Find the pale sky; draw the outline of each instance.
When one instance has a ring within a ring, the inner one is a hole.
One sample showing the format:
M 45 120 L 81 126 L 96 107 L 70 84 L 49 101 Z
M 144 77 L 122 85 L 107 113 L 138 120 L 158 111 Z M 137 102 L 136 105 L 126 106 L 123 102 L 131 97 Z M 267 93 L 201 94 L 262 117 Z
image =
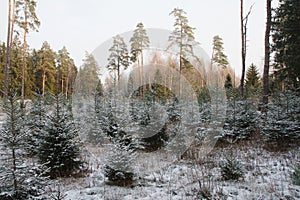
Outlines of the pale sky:
M 78 67 L 82 64 L 82 60 L 86 51 L 91 52 L 101 44 L 112 37 L 118 34 L 135 29 L 136 24 L 142 22 L 146 28 L 159 28 L 171 30 L 173 29 L 174 18 L 168 14 L 176 7 L 183 8 L 186 12 L 191 26 L 196 28 L 195 33 L 196 40 L 200 42 L 200 46 L 206 51 L 208 55 L 211 55 L 212 41 L 213 36 L 218 35 L 223 38 L 225 53 L 228 57 L 231 65 L 235 70 L 237 74 L 240 74 L 241 63 L 240 14 L 240 0 L 83 0 L 37 0 L 37 14 L 41 22 L 41 26 L 38 33 L 29 32 L 28 41 L 30 47 L 39 49 L 44 41 L 48 41 L 53 49 L 57 51 L 65 45 Z M 244 5 L 244 12 L 247 13 L 251 5 L 254 4 L 252 12 L 249 18 L 248 27 L 248 44 L 247 67 L 253 62 L 261 69 L 263 65 L 264 48 L 265 16 L 265 0 L 245 0 Z M 7 13 L 7 0 L 1 0 L 0 7 L 0 41 L 6 41 Z

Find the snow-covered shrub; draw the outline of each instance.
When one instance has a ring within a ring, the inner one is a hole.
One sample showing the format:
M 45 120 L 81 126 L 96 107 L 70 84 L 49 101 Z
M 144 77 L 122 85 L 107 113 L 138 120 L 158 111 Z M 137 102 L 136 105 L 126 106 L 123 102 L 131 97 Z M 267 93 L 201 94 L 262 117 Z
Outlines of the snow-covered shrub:
M 256 110 L 252 103 L 248 100 L 228 100 L 227 104 L 226 117 L 223 134 L 222 133 L 222 137 L 226 138 L 227 137 L 238 139 L 245 139 L 249 138 L 256 128 L 256 121 L 257 117 Z
M 174 102 L 171 102 L 165 105 L 162 105 L 162 108 L 166 110 L 167 117 L 165 120 L 161 119 L 155 119 L 152 121 L 160 121 L 160 120 L 165 123 L 164 124 L 158 123 L 152 125 L 152 124 L 148 125 L 148 127 L 153 127 L 153 131 L 154 130 L 158 131 L 154 134 L 149 134 L 152 136 L 148 137 L 142 138 L 142 143 L 146 151 L 154 151 L 159 149 L 165 146 L 169 141 L 169 139 L 173 136 L 171 135 L 176 135 L 176 131 L 173 127 L 177 126 L 180 120 L 181 116 L 180 117 L 179 106 L 175 99 Z M 161 126 L 161 128 L 157 128 L 156 126 Z
M 222 179 L 226 181 L 227 180 L 238 180 L 244 176 L 244 172 L 243 172 L 241 163 L 237 160 L 237 158 L 232 155 L 227 155 L 229 156 L 226 156 L 224 161 L 220 163 L 221 173 Z
M 154 151 L 161 148 L 165 146 L 169 138 L 169 128 L 175 124 L 180 120 L 180 115 L 178 105 L 173 98 L 173 102 L 166 102 L 155 99 L 159 97 L 154 95 L 148 98 L 140 99 L 136 99 L 138 100 L 133 99 L 130 105 L 131 112 L 130 115 L 131 118 L 139 129 L 140 131 L 136 133 L 141 135 L 141 143 L 145 151 Z
M 206 89 L 208 88 L 201 88 L 203 89 L 199 89 L 195 92 L 197 93 L 197 98 L 199 109 L 201 123 L 209 123 L 211 119 L 211 98 L 208 90 Z
M 104 167 L 104 173 L 105 175 L 108 179 L 110 184 L 122 186 L 130 185 L 133 181 L 134 175 L 132 164 L 133 166 L 133 160 L 135 159 L 135 155 L 132 149 L 125 145 L 121 142 L 119 141 L 115 141 L 115 142 L 112 146 L 106 162 L 106 165 Z
M 63 200 L 65 199 L 67 195 L 64 192 L 62 187 L 60 183 L 54 182 L 51 186 L 49 190 L 51 190 L 48 193 L 49 196 L 51 200 Z
M 298 185 L 300 186 L 300 164 L 298 164 L 295 168 L 293 173 L 291 175 L 291 179 L 292 177 L 293 184 Z
M 263 135 L 264 140 L 268 142 L 272 142 L 280 146 L 283 144 L 288 144 L 295 141 L 300 139 L 300 101 L 299 94 L 297 92 L 287 91 L 283 93 L 281 92 L 276 95 L 275 94 L 268 105 L 267 112 L 262 115 L 261 128 Z
M 212 199 L 212 195 L 210 190 L 208 188 L 204 187 L 203 188 L 199 188 L 201 189 L 197 192 L 196 197 L 198 199 L 206 200 L 210 200 Z
M 90 143 L 94 145 L 102 145 L 104 140 L 107 133 L 107 128 L 109 125 L 106 113 L 107 109 L 107 97 L 105 97 L 104 92 L 100 80 L 95 90 L 86 96 L 81 96 L 81 93 L 73 95 L 73 111 L 76 123 L 78 124 L 79 132 L 80 136 L 85 142 Z

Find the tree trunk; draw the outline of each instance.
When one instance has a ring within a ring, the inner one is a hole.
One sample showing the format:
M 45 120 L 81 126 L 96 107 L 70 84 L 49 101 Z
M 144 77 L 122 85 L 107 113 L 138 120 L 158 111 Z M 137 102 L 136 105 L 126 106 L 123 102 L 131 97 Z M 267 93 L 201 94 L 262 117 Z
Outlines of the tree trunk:
M 65 95 L 67 99 L 68 97 L 69 83 L 69 78 L 70 70 L 70 66 L 68 66 L 68 68 L 66 80 L 66 90 Z
M 269 40 L 271 27 L 271 0 L 266 0 L 267 8 L 267 19 L 266 23 L 265 40 L 265 54 L 264 63 L 263 82 L 263 96 L 262 100 L 265 105 L 268 103 L 269 84 L 269 71 L 270 53 L 270 44 Z
M 178 90 L 179 94 L 179 99 L 181 96 L 181 76 L 183 60 L 183 54 L 182 56 L 183 52 L 182 54 L 183 50 L 182 48 L 183 46 L 183 27 L 182 27 L 183 25 L 181 24 L 180 39 L 180 50 L 179 57 L 180 55 L 179 66 L 179 92 Z
M 142 82 L 141 78 L 141 74 L 140 61 L 139 56 L 137 56 L 137 64 L 139 76 L 139 82 L 140 86 Z
M 15 13 L 16 4 L 16 0 L 13 0 L 12 8 L 11 19 L 11 24 L 10 37 L 11 41 L 10 39 L 10 43 L 12 43 L 14 30 Z M 11 44 L 10 45 L 11 47 Z
M 240 92 L 241 98 L 244 98 L 244 88 L 245 74 L 246 62 L 245 64 L 246 59 L 247 45 L 247 26 L 248 18 L 251 12 L 252 8 L 254 4 L 251 6 L 246 16 L 244 18 L 243 15 L 243 0 L 241 0 L 241 30 L 242 48 L 242 52 L 241 50 L 242 56 L 242 71 L 240 83 Z
M 27 25 L 28 27 L 27 18 L 27 5 L 25 2 L 24 19 L 25 17 L 24 30 L 23 51 L 22 68 L 22 79 L 21 94 L 21 98 L 22 102 L 24 102 L 25 92 L 25 77 L 26 61 L 26 56 L 27 44 L 26 40 L 27 34 Z
M 242 47 L 241 51 L 242 59 L 242 71 L 240 83 L 240 94 L 243 99 L 244 95 L 244 85 L 245 69 L 245 47 L 246 49 L 245 44 L 245 32 L 244 25 L 243 8 L 243 0 L 240 0 L 240 5 L 241 3 L 240 7 L 241 11 L 240 12 L 241 28 L 241 37 Z
M 46 74 L 45 70 L 43 70 L 42 81 L 42 95 L 44 98 L 45 88 L 45 84 Z
M 17 191 L 18 193 L 18 184 L 16 172 L 16 154 L 14 145 L 16 144 L 11 144 L 13 145 L 12 149 L 13 165 L 13 172 L 12 170 L 13 178 L 13 182 L 14 190 L 16 194 L 16 196 L 18 196 Z
M 13 178 L 13 183 L 14 191 L 18 196 L 18 184 L 16 172 L 17 170 L 16 158 L 15 143 L 16 136 L 15 127 L 15 117 L 14 113 L 15 111 L 13 95 L 11 95 L 9 100 L 11 105 L 9 106 L 11 106 L 10 110 L 11 114 L 11 129 L 12 145 L 11 143 L 12 151 L 12 160 L 13 168 L 12 172 Z
M 144 75 L 144 68 L 143 57 L 143 53 L 142 49 L 140 53 L 141 59 L 141 72 L 142 78 L 141 76 L 142 86 L 144 83 L 144 79 L 143 81 Z
M 143 52 L 142 49 L 140 53 L 141 59 L 141 76 L 142 74 L 141 79 L 142 92 L 142 96 L 144 96 L 144 79 L 143 81 L 144 77 L 144 69 L 143 56 Z
M 10 61 L 11 63 L 10 57 L 10 53 L 11 35 L 13 34 L 11 34 L 12 10 L 12 4 L 11 0 L 9 0 L 8 11 L 8 24 L 7 35 L 6 52 L 6 56 L 4 70 L 4 100 L 7 99 L 8 91 L 8 79 L 10 67 Z
M 64 81 L 63 76 L 62 74 L 61 81 L 61 92 L 63 95 L 64 89 Z
M 213 60 L 214 52 L 215 48 L 213 46 L 211 59 L 210 66 L 209 76 L 208 79 L 210 81 L 208 81 L 210 85 L 212 82 L 212 76 L 213 72 L 212 74 L 213 70 Z
M 120 64 L 119 59 L 118 57 L 117 68 L 117 79 L 119 85 L 120 75 Z

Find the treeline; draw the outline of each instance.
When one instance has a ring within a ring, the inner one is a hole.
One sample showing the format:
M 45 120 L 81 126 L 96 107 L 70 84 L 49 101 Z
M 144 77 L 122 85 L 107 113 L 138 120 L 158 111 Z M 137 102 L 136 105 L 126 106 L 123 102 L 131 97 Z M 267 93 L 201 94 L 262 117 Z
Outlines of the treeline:
M 27 50 L 26 57 L 26 68 L 24 76 L 25 80 L 25 92 L 24 94 L 25 98 L 31 98 L 34 93 L 39 93 L 43 95 L 46 93 L 62 93 L 68 96 L 72 94 L 74 82 L 78 71 L 66 47 L 64 47 L 56 52 L 53 50 L 48 42 L 44 42 L 40 49 L 35 49 Z M 10 55 L 11 65 L 9 71 L 9 88 L 21 96 L 22 74 L 22 45 L 18 37 L 15 37 L 10 48 L 11 48 L 11 57 Z M 0 73 L 1 71 L 0 79 L 2 84 L 4 81 L 5 56 L 6 46 L 4 42 L 0 47 Z M 4 91 L 4 84 L 0 85 L 1 91 Z

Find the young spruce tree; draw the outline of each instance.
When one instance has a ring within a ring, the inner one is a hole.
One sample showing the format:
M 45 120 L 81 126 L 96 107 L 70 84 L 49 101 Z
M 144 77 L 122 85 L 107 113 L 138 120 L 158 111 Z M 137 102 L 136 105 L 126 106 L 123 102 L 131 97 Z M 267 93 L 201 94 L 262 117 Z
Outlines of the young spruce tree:
M 95 145 L 98 145 L 103 143 L 105 135 L 104 136 L 105 132 L 106 120 L 105 111 L 104 92 L 103 87 L 101 82 L 100 79 L 97 85 L 95 93 L 94 112 L 92 115 L 93 117 L 92 122 L 93 124 L 91 128 L 90 129 L 88 136 L 88 141 Z
M 45 130 L 44 129 L 46 121 L 46 111 L 43 100 L 42 94 L 36 94 L 34 99 L 33 100 L 33 104 L 29 112 L 29 114 L 27 118 L 28 119 L 26 123 L 28 127 L 28 133 L 26 136 L 27 148 L 26 148 L 29 155 L 37 155 L 38 153 L 40 141 L 41 137 L 45 134 Z
M 5 103 L 4 108 L 6 115 L 6 120 L 3 125 L 3 127 L 0 131 L 0 199 L 39 199 L 43 193 L 43 189 L 46 179 L 42 176 L 44 170 L 42 166 L 26 162 L 25 153 L 25 145 L 26 147 L 25 139 L 27 132 L 23 122 L 24 118 L 21 106 L 15 93 L 10 91 L 7 100 Z
M 257 95 L 261 86 L 260 78 L 258 70 L 256 66 L 252 63 L 248 69 L 246 73 L 246 82 L 245 87 L 246 85 L 246 94 L 248 97 Z
M 78 131 L 76 126 L 73 121 L 72 116 L 69 109 L 67 109 L 65 102 L 66 101 L 62 94 L 57 94 L 59 95 L 55 95 L 54 108 L 51 114 L 47 116 L 48 118 L 48 122 L 45 126 L 45 134 L 42 138 L 39 151 L 38 156 L 40 162 L 45 164 L 49 169 L 49 174 L 50 178 L 62 177 L 66 177 L 72 175 L 78 170 L 79 170 L 83 163 L 80 159 L 80 145 L 78 141 Z

